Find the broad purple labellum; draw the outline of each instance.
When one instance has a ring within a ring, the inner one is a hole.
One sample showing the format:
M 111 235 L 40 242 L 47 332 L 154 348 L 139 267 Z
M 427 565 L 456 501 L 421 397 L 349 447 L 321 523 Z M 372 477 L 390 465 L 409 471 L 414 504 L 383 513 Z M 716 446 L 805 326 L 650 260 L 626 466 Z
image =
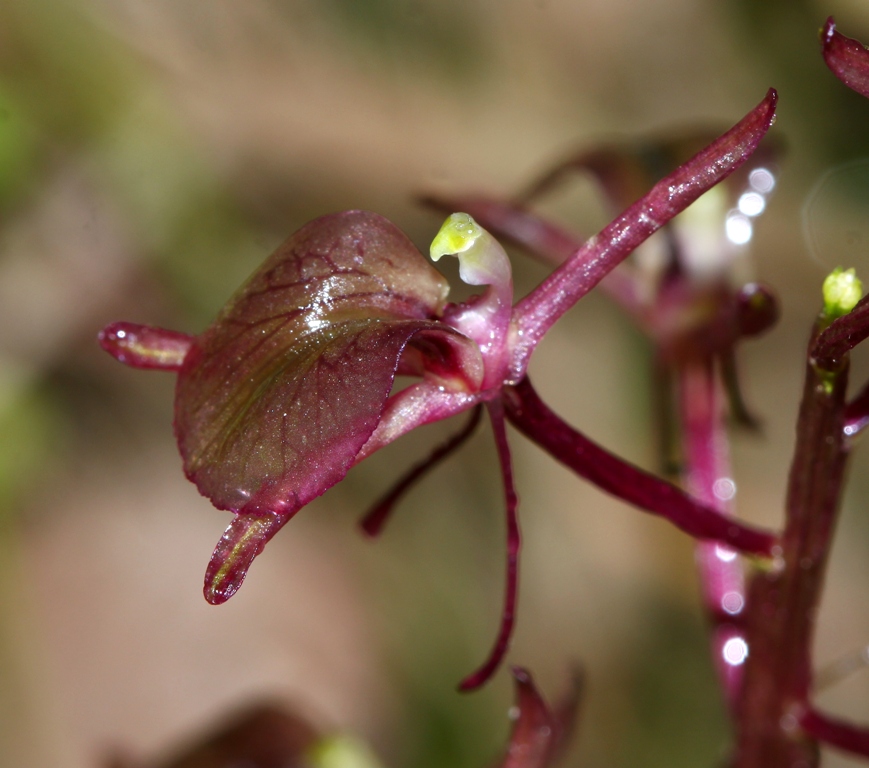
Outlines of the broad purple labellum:
M 205 594 L 210 603 L 222 603 L 238 589 L 253 558 L 296 511 L 343 478 L 380 421 L 397 372 L 425 376 L 447 390 L 474 391 L 482 379 L 482 364 L 476 344 L 437 320 L 449 289 L 445 280 L 394 225 L 374 213 L 350 212 L 316 219 L 287 240 L 240 289 L 205 332 L 192 340 L 179 334 L 124 324 L 111 325 L 102 335 L 102 345 L 122 361 L 143 367 L 153 360 L 169 359 L 179 370 L 175 408 L 175 431 L 186 475 L 216 507 L 238 513 L 216 548 L 206 576 Z M 186 349 L 181 361 L 159 351 Z

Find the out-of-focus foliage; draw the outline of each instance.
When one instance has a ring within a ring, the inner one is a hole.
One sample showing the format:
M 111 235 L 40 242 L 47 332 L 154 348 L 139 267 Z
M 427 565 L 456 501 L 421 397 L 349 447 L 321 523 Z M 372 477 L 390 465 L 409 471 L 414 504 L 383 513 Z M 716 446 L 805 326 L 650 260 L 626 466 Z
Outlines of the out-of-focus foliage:
M 776 337 L 749 350 L 745 368 L 752 400 L 764 418 L 764 440 L 737 442 L 734 457 L 741 515 L 773 526 L 794 422 L 800 356 L 824 271 L 807 256 L 797 224 L 818 170 L 867 153 L 868 104 L 832 80 L 817 53 L 816 30 L 830 12 L 856 37 L 869 39 L 869 20 L 856 2 L 752 2 L 516 0 L 478 3 L 231 0 L 6 0 L 0 8 L 0 382 L 17 382 L 0 405 L 0 515 L 6 521 L 0 650 L 0 763 L 19 766 L 91 766 L 98 751 L 120 743 L 146 755 L 253 694 L 277 692 L 306 703 L 319 723 L 365 734 L 388 765 L 479 767 L 503 744 L 510 685 L 506 676 L 472 699 L 455 696 L 452 686 L 488 639 L 501 587 L 499 489 L 485 448 L 440 470 L 412 495 L 380 543 L 363 542 L 348 525 L 402 468 L 426 453 L 430 435 L 378 456 L 304 513 L 274 552 L 262 582 L 287 585 L 280 593 L 251 583 L 238 606 L 201 606 L 201 566 L 218 513 L 177 475 L 177 456 L 166 428 L 171 419 L 171 383 L 115 368 L 94 343 L 96 330 L 120 316 L 198 332 L 236 287 L 285 236 L 319 214 L 356 207 L 379 211 L 425 245 L 439 225 L 411 203 L 420 189 L 514 191 L 566 150 L 606 138 L 711 121 L 729 123 L 772 84 L 782 93 L 778 129 L 791 144 L 791 163 L 755 241 L 758 273 L 781 291 L 785 317 Z M 602 497 L 525 447 L 516 452 L 527 551 L 514 660 L 532 669 L 545 690 L 556 690 L 577 658 L 589 669 L 586 726 L 569 761 L 598 766 L 673 765 L 695 717 L 708 725 L 690 746 L 692 764 L 714 764 L 723 738 L 705 642 L 695 620 L 697 605 L 690 541 Z M 592 297 L 541 350 L 534 377 L 566 417 L 612 448 L 654 469 L 640 342 L 606 304 Z M 866 526 L 842 531 L 821 624 L 817 658 L 832 660 L 866 641 Z M 587 233 L 603 222 L 588 187 L 579 187 L 551 210 Z M 825 695 L 845 714 L 869 720 L 865 681 L 857 677 Z M 528 289 L 543 271 L 516 260 L 517 290 Z M 144 578 L 154 557 L 174 571 L 165 583 Z

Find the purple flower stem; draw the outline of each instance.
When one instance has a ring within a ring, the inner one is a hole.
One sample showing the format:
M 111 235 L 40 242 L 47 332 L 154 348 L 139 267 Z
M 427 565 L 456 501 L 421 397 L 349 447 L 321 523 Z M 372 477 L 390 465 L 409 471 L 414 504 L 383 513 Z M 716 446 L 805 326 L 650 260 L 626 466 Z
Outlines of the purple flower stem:
M 517 512 L 518 506 L 518 498 L 515 490 L 511 457 L 506 434 L 504 406 L 500 399 L 494 399 L 486 403 L 491 421 L 504 485 L 507 537 L 506 583 L 504 604 L 499 631 L 492 649 L 486 661 L 474 672 L 466 677 L 459 685 L 459 691 L 466 692 L 475 690 L 488 681 L 500 665 L 508 649 L 514 625 L 518 590 L 518 563 L 521 539 Z
M 475 431 L 481 420 L 482 407 L 478 405 L 471 411 L 471 415 L 464 427 L 442 444 L 434 449 L 428 457 L 415 465 L 401 478 L 393 486 L 389 491 L 376 501 L 362 519 L 360 525 L 366 535 L 373 538 L 379 535 L 395 506 L 412 487 L 426 474 L 437 466 L 465 443 Z
M 712 540 L 727 545 L 740 552 L 770 557 L 778 539 L 772 534 L 723 516 L 714 509 L 699 502 L 677 487 L 640 469 L 610 453 L 567 424 L 546 406 L 526 377 L 518 384 L 505 390 L 504 401 L 508 420 L 521 432 L 560 462 L 603 490 L 645 511 L 662 517 L 696 538 Z
M 728 442 L 723 412 L 723 398 L 715 373 L 715 366 L 712 358 L 686 363 L 677 373 L 684 459 L 683 474 L 684 484 L 693 497 L 716 512 L 723 520 L 733 512 L 728 502 L 736 490 L 730 475 Z M 745 605 L 745 583 L 743 566 L 733 550 L 715 543 L 699 542 L 696 551 L 704 604 L 711 620 L 713 657 L 727 701 L 732 705 L 739 687 L 746 641 L 738 619 Z
M 830 368 L 821 368 L 809 353 L 786 502 L 786 521 L 781 553 L 774 568 L 758 572 L 751 580 L 745 614 L 749 650 L 737 712 L 738 743 L 735 767 L 756 768 L 778 765 L 804 765 L 811 768 L 819 763 L 817 743 L 806 730 L 801 736 L 795 713 L 806 709 L 812 681 L 810 650 L 835 520 L 838 512 L 848 451 L 844 430 L 845 398 L 848 375 L 848 358 L 846 354 Z M 817 350 L 823 333 L 816 328 L 808 351 Z
M 841 720 L 820 712 L 813 708 L 809 708 L 798 717 L 800 728 L 819 741 L 847 752 L 869 758 L 869 729 Z
M 671 174 L 660 181 L 643 197 L 580 248 L 533 291 L 515 306 L 514 315 L 516 337 L 511 370 L 514 381 L 519 381 L 525 373 L 532 351 L 555 322 L 646 239 L 710 188 L 720 182 L 743 164 L 754 151 L 774 120 L 777 97 L 775 90 L 770 89 L 763 101 L 735 126 Z

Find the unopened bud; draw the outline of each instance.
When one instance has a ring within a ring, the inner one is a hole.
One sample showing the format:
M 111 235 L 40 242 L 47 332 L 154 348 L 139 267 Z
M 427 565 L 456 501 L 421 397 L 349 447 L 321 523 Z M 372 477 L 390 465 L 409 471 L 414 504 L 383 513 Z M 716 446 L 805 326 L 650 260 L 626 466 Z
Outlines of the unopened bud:
M 824 303 L 824 314 L 830 321 L 849 313 L 853 309 L 863 296 L 862 284 L 852 268 L 845 270 L 838 266 L 825 279 L 822 288 Z

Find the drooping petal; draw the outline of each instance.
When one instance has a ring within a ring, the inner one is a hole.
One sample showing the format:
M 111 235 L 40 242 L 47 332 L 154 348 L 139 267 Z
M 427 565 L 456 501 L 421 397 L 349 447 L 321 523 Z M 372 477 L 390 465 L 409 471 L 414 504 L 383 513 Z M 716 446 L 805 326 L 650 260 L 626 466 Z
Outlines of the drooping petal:
M 478 669 L 469 675 L 460 683 L 459 690 L 465 692 L 477 689 L 489 680 L 497 670 L 506 655 L 512 636 L 515 620 L 518 595 L 519 557 L 521 538 L 518 517 L 518 497 L 515 490 L 511 456 L 507 439 L 503 404 L 499 398 L 487 403 L 500 464 L 505 496 L 506 540 L 507 555 L 506 559 L 505 592 L 500 627 L 494 643 L 488 657 Z
M 275 252 L 229 302 L 212 326 L 195 340 L 180 371 L 176 393 L 175 430 L 186 474 L 217 507 L 257 517 L 257 525 L 239 521 L 230 526 L 210 565 L 206 593 L 211 601 L 222 602 L 238 588 L 248 565 L 266 542 L 297 510 L 343 478 L 379 422 L 403 354 L 412 347 L 408 365 L 420 374 L 430 374 L 445 390 L 474 390 L 483 372 L 476 344 L 435 319 L 446 298 L 447 284 L 398 228 L 374 213 L 350 212 L 321 218 L 305 226 Z

